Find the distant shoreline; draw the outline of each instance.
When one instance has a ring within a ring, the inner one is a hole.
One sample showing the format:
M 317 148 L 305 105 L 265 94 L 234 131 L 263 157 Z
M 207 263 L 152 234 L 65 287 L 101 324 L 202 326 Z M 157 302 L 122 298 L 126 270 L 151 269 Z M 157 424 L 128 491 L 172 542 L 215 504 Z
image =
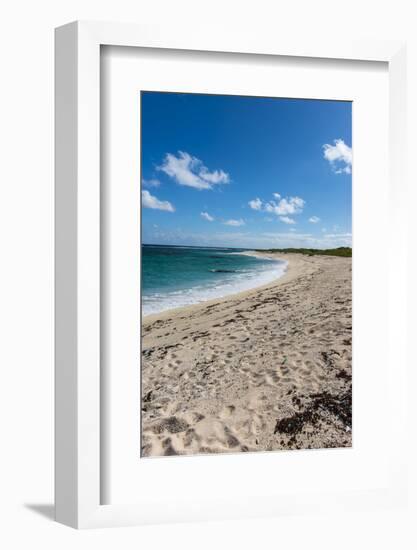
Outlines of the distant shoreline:
M 308 248 L 301 248 L 263 249 L 257 249 L 242 247 L 211 246 L 195 245 L 177 245 L 142 243 L 141 246 L 150 247 L 165 247 L 197 249 L 206 249 L 229 250 L 236 250 L 244 252 L 276 253 L 282 253 L 286 254 L 290 253 L 294 254 L 315 255 L 326 255 L 346 257 L 352 257 L 352 247 L 339 247 L 330 249 Z

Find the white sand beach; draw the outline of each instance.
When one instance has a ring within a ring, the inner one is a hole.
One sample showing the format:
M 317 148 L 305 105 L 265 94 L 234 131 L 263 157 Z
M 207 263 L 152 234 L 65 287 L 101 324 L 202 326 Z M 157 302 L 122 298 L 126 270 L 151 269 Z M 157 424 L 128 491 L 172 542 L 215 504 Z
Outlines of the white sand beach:
M 288 267 L 284 276 L 265 286 L 221 299 L 145 317 L 143 321 L 142 348 L 142 455 L 146 456 L 322 448 L 351 446 L 351 365 L 352 353 L 351 258 L 294 254 L 278 254 L 278 258 L 288 261 Z

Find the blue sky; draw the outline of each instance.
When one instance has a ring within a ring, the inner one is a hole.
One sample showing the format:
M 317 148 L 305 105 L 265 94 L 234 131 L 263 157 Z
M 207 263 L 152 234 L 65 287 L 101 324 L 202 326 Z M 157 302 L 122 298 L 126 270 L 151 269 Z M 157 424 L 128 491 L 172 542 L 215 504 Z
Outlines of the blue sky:
M 351 245 L 351 102 L 147 92 L 141 92 L 142 129 L 142 243 L 259 248 L 303 247 L 320 248 Z

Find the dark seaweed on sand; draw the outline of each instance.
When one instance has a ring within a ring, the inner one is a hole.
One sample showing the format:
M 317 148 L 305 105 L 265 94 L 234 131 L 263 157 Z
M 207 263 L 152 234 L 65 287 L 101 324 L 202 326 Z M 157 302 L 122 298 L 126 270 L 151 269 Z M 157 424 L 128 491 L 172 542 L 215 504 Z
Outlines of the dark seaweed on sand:
M 340 396 L 334 396 L 326 392 L 311 395 L 311 402 L 304 411 L 294 413 L 292 416 L 277 420 L 274 432 L 274 434 L 281 433 L 289 435 L 295 435 L 301 432 L 305 424 L 310 424 L 315 425 L 323 416 L 323 412 L 327 412 L 333 415 L 347 427 L 351 430 L 352 422 L 352 390 L 350 389 L 346 393 Z

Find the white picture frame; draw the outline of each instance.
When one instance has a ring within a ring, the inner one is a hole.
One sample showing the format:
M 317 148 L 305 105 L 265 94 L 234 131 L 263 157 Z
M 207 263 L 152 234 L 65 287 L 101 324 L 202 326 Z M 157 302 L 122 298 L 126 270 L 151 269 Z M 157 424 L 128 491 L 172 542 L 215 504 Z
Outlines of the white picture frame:
M 405 187 L 404 164 L 405 144 L 405 43 L 384 40 L 337 42 L 333 40 L 292 41 L 269 35 L 249 35 L 201 28 L 180 32 L 176 29 L 107 23 L 74 22 L 56 29 L 56 381 L 56 521 L 78 528 L 130 525 L 148 522 L 245 516 L 306 511 L 313 506 L 317 509 L 326 509 L 326 494 L 290 495 L 282 502 L 259 504 L 257 512 L 252 515 L 244 505 L 231 515 L 224 512 L 221 502 L 211 502 L 191 518 L 178 511 L 174 500 L 167 503 L 159 519 L 134 504 L 101 505 L 100 442 L 101 423 L 100 378 L 100 69 L 100 49 L 102 45 L 267 55 L 341 60 L 382 61 L 388 63 L 389 81 L 390 196 L 394 206 L 395 225 L 392 238 L 397 240 L 405 235 L 405 213 L 402 198 Z M 396 449 L 384 491 L 366 490 L 356 494 L 340 493 L 338 502 L 347 507 L 373 506 L 378 502 L 385 506 L 396 505 L 405 498 L 406 481 L 401 469 L 406 457 L 399 432 L 396 436 Z M 405 415 L 404 403 L 406 363 L 405 329 L 406 305 L 404 290 L 390 304 L 390 315 L 399 320 L 396 326 L 390 328 L 392 340 L 395 344 L 398 368 L 393 385 L 396 421 L 400 426 Z M 405 248 L 396 246 L 395 257 L 390 260 L 396 264 L 398 281 L 405 283 Z

